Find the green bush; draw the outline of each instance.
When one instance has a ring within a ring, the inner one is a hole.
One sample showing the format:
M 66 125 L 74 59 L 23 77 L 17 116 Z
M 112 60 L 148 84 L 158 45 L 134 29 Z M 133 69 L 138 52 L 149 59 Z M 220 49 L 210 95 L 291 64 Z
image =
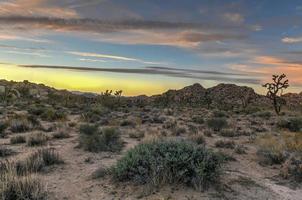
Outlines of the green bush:
M 195 188 L 196 189 L 202 189 L 209 186 L 209 184 L 218 180 L 222 163 L 221 157 L 217 154 L 203 147 L 196 146 L 192 143 L 188 143 L 184 141 L 152 141 L 152 142 L 140 144 L 129 150 L 124 157 L 122 157 L 112 169 L 112 173 L 115 180 L 122 181 L 132 181 L 139 184 L 149 184 L 156 187 L 165 184 L 174 184 L 181 183 Z
M 60 110 L 57 110 L 53 108 L 49 108 L 45 110 L 41 116 L 42 119 L 46 121 L 52 121 L 61 120 L 65 120 L 67 116 L 65 112 Z
M 120 137 L 120 133 L 118 129 L 112 128 L 105 128 L 101 130 L 96 126 L 94 125 L 82 125 L 80 128 L 80 136 L 79 140 L 81 148 L 82 146 L 85 150 L 93 152 L 108 151 L 113 151 L 111 152 L 119 151 L 121 150 L 123 146 L 123 142 Z
M 227 127 L 228 124 L 226 118 L 219 118 L 213 117 L 215 118 L 208 119 L 207 122 L 208 127 L 215 131 L 219 131 L 223 128 Z
M 102 119 L 101 118 L 101 117 L 106 115 L 110 112 L 109 109 L 102 106 L 91 106 L 93 107 L 90 107 L 86 110 L 84 111 L 82 115 L 82 119 L 86 122 L 94 123 Z
M 302 131 L 302 117 L 290 117 L 292 118 L 284 119 L 284 118 L 278 121 L 280 122 L 277 123 L 278 127 L 283 128 L 289 129 L 289 130 L 293 132 L 297 132 Z

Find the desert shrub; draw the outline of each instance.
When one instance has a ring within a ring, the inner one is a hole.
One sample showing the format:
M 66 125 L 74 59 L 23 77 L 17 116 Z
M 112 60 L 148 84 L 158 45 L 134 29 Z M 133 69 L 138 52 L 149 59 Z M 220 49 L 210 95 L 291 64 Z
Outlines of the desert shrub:
M 224 137 L 235 137 L 237 135 L 234 130 L 230 129 L 224 129 L 220 131 L 220 135 Z
M 235 153 L 240 154 L 246 154 L 246 150 L 247 148 L 245 146 L 241 145 L 236 145 L 235 149 L 234 150 Z
M 191 141 L 196 143 L 197 144 L 205 144 L 206 141 L 204 135 L 200 134 L 198 134 L 190 136 L 190 139 Z
M 70 127 L 74 127 L 78 124 L 75 122 L 69 122 L 68 125 Z
M 164 129 L 175 129 L 177 126 L 177 122 L 175 121 L 168 121 L 164 123 L 163 126 Z
M 216 117 L 209 119 L 208 118 L 207 123 L 208 127 L 215 131 L 219 131 L 223 128 L 227 127 L 228 124 L 226 119 L 224 118 L 214 118 Z
M 204 133 L 204 135 L 208 137 L 212 137 L 213 133 L 213 131 L 211 130 L 205 130 Z
M 286 148 L 283 142 L 281 142 L 280 138 L 277 137 L 272 135 L 266 134 L 268 135 L 261 136 L 256 139 L 256 144 L 257 142 L 258 146 L 257 154 L 260 160 L 260 164 L 267 165 L 280 164 L 284 162 L 287 156 L 285 152 Z
M 130 132 L 129 135 L 130 138 L 139 139 L 143 138 L 145 135 L 146 134 L 142 131 L 136 131 L 134 132 Z
M 18 176 L 14 171 L 9 171 L 4 174 L 0 176 L 1 183 L 0 186 L 0 195 L 1 199 L 6 200 L 46 200 L 47 198 L 47 193 L 46 188 L 39 179 L 31 175 L 22 176 L 22 177 Z
M 8 126 L 8 124 L 4 122 L 0 121 L 0 138 L 5 136 L 5 131 Z
M 27 146 L 38 146 L 45 145 L 48 140 L 48 136 L 43 133 L 39 132 L 40 133 L 33 133 L 27 136 L 26 141 Z
M 32 114 L 33 115 L 38 116 L 42 115 L 45 111 L 46 107 L 45 109 L 45 106 L 37 104 L 35 105 L 31 105 L 28 109 L 28 113 Z
M 273 149 L 263 148 L 264 149 L 259 149 L 257 152 L 258 157 L 259 155 L 260 160 L 260 164 L 266 165 L 281 164 L 285 161 L 286 157 L 287 156 L 283 153 L 285 152 L 275 150 Z
M 108 114 L 110 112 L 108 108 L 101 106 L 93 106 L 91 107 L 90 107 L 86 110 L 84 111 L 82 115 L 82 119 L 87 122 L 94 123 L 100 120 L 102 116 L 104 116 Z
M 102 178 L 109 174 L 110 174 L 110 169 L 101 167 L 99 168 L 92 173 L 91 178 L 94 179 Z
M 194 125 L 190 124 L 188 124 L 188 131 L 192 134 L 197 134 L 198 132 L 198 127 Z
M 254 112 L 253 117 L 259 117 L 265 119 L 270 119 L 272 117 L 272 113 L 269 111 L 260 111 L 255 113 Z
M 26 116 L 14 116 L 13 118 L 9 120 L 10 128 L 13 133 L 19 133 L 28 131 L 32 129 L 32 125 L 29 120 L 28 120 Z
M 204 118 L 202 116 L 196 115 L 198 116 L 193 116 L 192 119 L 193 122 L 199 124 L 203 124 L 204 122 Z
M 278 121 L 277 126 L 281 128 L 285 128 L 288 129 L 293 132 L 297 132 L 302 131 L 302 117 L 294 117 L 286 119 L 284 118 Z
M 16 162 L 15 166 L 17 174 L 22 175 L 34 172 L 39 172 L 43 171 L 46 167 L 58 164 L 60 164 L 64 163 L 61 157 L 60 156 L 54 149 L 50 148 L 42 148 L 44 149 L 40 149 L 37 151 L 28 156 L 25 160 L 23 160 Z
M 193 144 L 182 141 L 151 141 L 153 142 L 143 143 L 138 145 L 128 151 L 124 157 L 122 157 L 112 169 L 112 173 L 115 180 L 122 181 L 132 181 L 141 184 L 149 184 L 156 187 L 165 184 L 174 184 L 181 183 L 195 188 L 196 189 L 201 189 L 218 180 L 222 163 L 220 156 L 204 147 L 199 147 Z
M 3 146 L 0 146 L 0 158 L 3 157 L 11 156 L 12 155 L 16 153 L 13 151 L 13 150 Z
M 182 134 L 186 133 L 186 128 L 184 127 L 177 127 L 179 126 L 175 127 L 176 128 L 172 129 L 172 133 L 173 135 L 178 136 Z
M 85 150 L 93 152 L 108 151 L 113 151 L 111 152 L 119 151 L 123 148 L 123 143 L 120 137 L 120 133 L 118 129 L 112 128 L 105 128 L 101 130 L 96 126 L 92 125 L 82 125 L 80 128 L 80 133 L 79 142 L 80 147 L 83 147 Z
M 136 125 L 137 124 L 133 121 L 126 119 L 127 120 L 123 120 L 120 124 L 120 126 L 128 126 L 135 127 Z
M 23 135 L 14 135 L 16 136 L 12 136 L 10 139 L 10 143 L 13 144 L 17 144 L 26 143 L 26 137 Z
M 302 183 L 302 154 L 293 156 L 284 163 L 281 170 L 281 175 L 285 178 L 289 178 L 294 181 L 298 183 Z
M 226 112 L 225 111 L 215 110 L 213 112 L 213 117 L 218 118 L 227 118 L 228 116 Z
M 235 142 L 230 140 L 219 140 L 215 142 L 215 146 L 219 148 L 225 148 L 234 149 L 235 147 Z
M 67 115 L 64 111 L 60 110 L 57 110 L 53 108 L 50 108 L 46 109 L 43 113 L 42 115 L 41 113 L 41 118 L 46 121 L 52 121 L 61 120 L 65 120 L 67 116 Z
M 53 138 L 58 139 L 62 139 L 71 137 L 70 136 L 70 134 L 66 131 L 60 130 L 62 131 L 59 131 L 55 133 L 52 134 Z

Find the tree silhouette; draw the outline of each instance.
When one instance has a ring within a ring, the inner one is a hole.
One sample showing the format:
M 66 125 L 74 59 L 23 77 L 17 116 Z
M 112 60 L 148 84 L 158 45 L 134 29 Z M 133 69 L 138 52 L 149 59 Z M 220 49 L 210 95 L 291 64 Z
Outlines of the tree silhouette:
M 270 99 L 271 99 L 276 113 L 278 115 L 280 115 L 281 107 L 286 104 L 286 101 L 282 98 L 283 90 L 288 88 L 289 86 L 289 82 L 287 78 L 286 80 L 286 75 L 284 74 L 280 75 L 272 75 L 272 78 L 273 82 L 271 83 L 267 83 L 263 85 L 268 91 L 266 96 Z

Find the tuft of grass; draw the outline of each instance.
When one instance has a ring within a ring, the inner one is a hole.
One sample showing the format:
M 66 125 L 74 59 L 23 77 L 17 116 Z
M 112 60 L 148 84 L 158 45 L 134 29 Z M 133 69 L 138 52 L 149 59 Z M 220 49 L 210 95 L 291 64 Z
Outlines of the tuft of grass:
M 0 195 L 1 199 L 6 200 L 46 200 L 47 198 L 47 192 L 46 188 L 42 182 L 34 176 L 32 175 L 28 175 L 20 177 L 12 170 L 10 170 L 0 176 Z
M 1 138 L 5 137 L 5 130 L 6 130 L 8 126 L 9 125 L 5 122 L 0 121 L 0 138 L 3 137 Z
M 20 133 L 28 131 L 32 129 L 32 125 L 30 121 L 26 118 L 28 117 L 22 116 L 15 116 L 15 117 L 9 120 L 10 128 L 13 133 Z
M 218 118 L 227 118 L 228 116 L 226 112 L 225 111 L 215 110 L 213 112 L 213 117 Z
M 94 125 L 82 125 L 80 128 L 80 132 L 79 143 L 80 147 L 82 147 L 86 150 L 92 152 L 109 151 L 114 152 L 119 151 L 121 150 L 123 146 L 123 142 L 120 137 L 120 133 L 118 129 L 114 128 L 105 128 L 101 130 L 96 126 Z
M 277 137 L 272 135 L 267 134 L 256 139 L 256 144 L 257 142 L 258 146 L 257 154 L 260 160 L 260 164 L 265 165 L 281 164 L 286 160 L 285 149 L 286 149 L 283 142 L 281 142 L 280 138 Z
M 206 142 L 204 135 L 200 134 L 195 134 L 197 135 L 192 135 L 190 138 L 191 141 L 196 143 L 197 144 L 205 144 Z
M 219 178 L 222 162 L 221 157 L 217 154 L 207 149 L 203 145 L 202 147 L 183 141 L 160 141 L 156 140 L 149 142 L 140 144 L 129 150 L 124 157 L 123 156 L 111 170 L 114 179 L 118 181 L 131 181 L 140 184 L 148 184 L 154 187 L 158 187 L 165 184 L 176 184 L 181 183 L 199 190 L 206 188 L 212 183 L 215 183 Z
M 41 118 L 46 121 L 53 121 L 62 120 L 66 120 L 67 116 L 67 115 L 64 111 L 53 109 L 55 108 L 50 108 L 46 109 L 43 113 L 42 115 L 41 113 Z
M 11 156 L 12 155 L 16 153 L 13 151 L 13 150 L 3 146 L 0 146 L 0 158 L 3 157 Z
M 215 142 L 215 146 L 219 148 L 223 148 L 234 149 L 235 147 L 235 142 L 230 140 L 219 140 Z
M 204 122 L 205 122 L 203 117 L 199 115 L 194 116 L 192 117 L 192 121 L 197 124 L 204 124 Z
M 235 130 L 229 129 L 224 129 L 220 131 L 220 135 L 224 137 L 235 137 L 237 134 L 233 131 Z
M 142 131 L 136 131 L 134 132 L 130 132 L 129 135 L 130 138 L 139 139 L 144 138 L 145 137 L 145 133 Z
M 61 139 L 70 138 L 71 137 L 69 133 L 66 131 L 62 131 L 64 130 L 57 132 L 52 134 L 53 138 L 56 139 Z
M 41 146 L 46 144 L 49 138 L 48 137 L 46 134 L 40 132 L 38 133 L 33 133 L 27 136 L 26 141 L 27 146 Z
M 10 139 L 10 144 L 17 144 L 26 143 L 26 137 L 23 135 L 15 135 L 14 137 L 13 135 Z
M 207 122 L 208 127 L 215 131 L 219 131 L 224 128 L 227 127 L 228 124 L 226 118 L 219 118 L 213 117 L 215 118 L 208 119 Z
M 259 117 L 263 119 L 266 119 L 267 120 L 271 118 L 273 114 L 269 111 L 258 111 L 260 112 L 253 113 L 252 116 L 255 117 Z
M 46 167 L 58 164 L 62 164 L 64 163 L 59 154 L 52 148 L 43 148 L 33 153 L 24 160 L 19 161 L 15 163 L 15 166 L 17 174 L 21 175 L 25 175 L 34 172 L 39 172 L 43 171 Z

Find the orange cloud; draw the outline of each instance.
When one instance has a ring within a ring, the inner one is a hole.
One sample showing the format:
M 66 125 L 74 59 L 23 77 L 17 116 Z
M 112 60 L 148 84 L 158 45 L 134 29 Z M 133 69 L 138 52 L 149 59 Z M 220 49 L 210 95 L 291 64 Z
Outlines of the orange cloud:
M 78 17 L 78 15 L 75 10 L 67 8 L 64 8 L 47 4 L 47 0 L 15 0 L 13 1 L 5 2 L 1 2 L 0 5 L 0 15 L 3 16 L 17 15 L 26 16 L 41 16 L 54 17 L 69 18 L 73 18 Z
M 302 86 L 302 63 L 297 62 L 293 62 L 283 59 L 275 57 L 269 56 L 259 56 L 255 58 L 251 61 L 252 66 L 248 64 L 246 65 L 239 65 L 233 66 L 233 69 L 246 72 L 249 73 L 257 73 L 262 76 L 262 78 L 263 82 L 271 80 L 270 79 L 272 74 L 278 74 L 285 73 L 290 81 L 290 85 L 295 86 Z

